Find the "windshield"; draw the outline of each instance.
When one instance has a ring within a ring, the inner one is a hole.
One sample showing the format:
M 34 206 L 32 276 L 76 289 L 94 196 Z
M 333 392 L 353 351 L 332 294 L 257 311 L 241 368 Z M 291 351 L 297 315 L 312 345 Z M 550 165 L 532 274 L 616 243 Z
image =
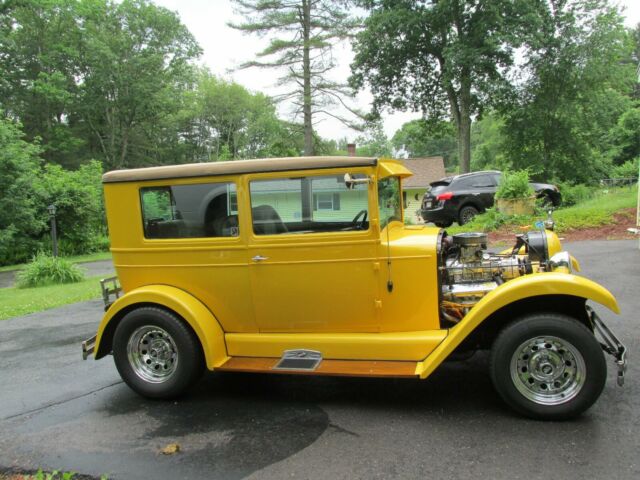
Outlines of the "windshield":
M 402 221 L 402 212 L 401 207 L 402 203 L 401 196 L 400 179 L 397 177 L 387 177 L 378 181 L 378 200 L 380 215 L 380 225 L 382 229 L 393 220 Z

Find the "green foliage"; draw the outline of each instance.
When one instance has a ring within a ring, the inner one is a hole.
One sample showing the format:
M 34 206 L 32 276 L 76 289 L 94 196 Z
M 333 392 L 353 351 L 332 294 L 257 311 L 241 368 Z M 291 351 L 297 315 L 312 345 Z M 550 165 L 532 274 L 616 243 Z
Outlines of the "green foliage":
M 0 116 L 0 264 L 7 263 L 17 263 L 29 257 L 39 245 L 39 239 L 46 227 L 46 215 L 43 215 L 41 203 L 38 194 L 34 191 L 33 182 L 37 177 L 41 167 L 41 161 L 38 156 L 41 150 L 38 146 L 24 141 L 20 126 Z
M 397 151 L 404 151 L 411 158 L 438 156 L 442 156 L 446 167 L 454 167 L 458 161 L 457 145 L 455 125 L 450 122 L 430 122 L 423 119 L 408 121 L 398 130 L 395 133 L 391 141 L 394 149 Z
M 370 125 L 365 135 L 359 136 L 356 140 L 357 155 L 371 157 L 392 157 L 392 145 L 384 131 L 383 126 L 379 121 Z
M 525 1 L 495 0 L 483 3 L 480 9 L 473 1 L 413 1 L 363 0 L 358 3 L 370 12 L 364 21 L 365 28 L 357 34 L 354 45 L 355 57 L 352 67 L 351 83 L 355 88 L 371 87 L 376 112 L 386 107 L 397 110 L 408 109 L 422 113 L 425 117 L 436 120 L 449 119 L 456 123 L 461 171 L 469 171 L 471 117 L 485 108 L 498 103 L 511 89 L 505 74 L 513 62 L 513 51 L 520 41 L 517 32 L 530 26 L 527 17 L 532 2 Z
M 502 180 L 497 189 L 495 196 L 496 199 L 504 199 L 527 198 L 534 195 L 534 191 L 529 182 L 529 172 L 526 170 L 522 170 L 518 171 L 507 171 L 503 172 Z
M 522 73 L 524 79 L 512 100 L 502 105 L 505 121 L 503 131 L 505 138 L 504 150 L 515 168 L 532 168 L 536 172 L 543 172 L 548 177 L 587 183 L 603 177 L 610 166 L 611 156 L 616 157 L 618 148 L 608 145 L 617 135 L 607 134 L 617 123 L 622 114 L 630 108 L 635 66 L 627 61 L 630 55 L 628 36 L 619 13 L 605 0 L 595 0 L 588 2 L 541 2 L 535 3 L 537 10 L 531 20 L 534 34 L 527 36 L 523 54 L 526 59 Z
M 24 476 L 24 480 L 72 480 L 76 474 L 72 472 L 61 472 L 56 470 L 52 472 L 44 472 L 41 468 L 33 475 L 28 475 Z
M 581 184 L 561 183 L 558 185 L 562 198 L 562 206 L 566 207 L 581 203 L 593 197 L 596 191 L 596 188 Z
M 610 178 L 627 179 L 634 178 L 638 179 L 639 171 L 640 157 L 636 157 L 635 159 L 629 160 L 622 164 L 614 167 L 611 171 L 609 175 Z
M 53 257 L 45 253 L 39 252 L 33 258 L 31 262 L 27 264 L 23 270 L 19 271 L 16 277 L 16 284 L 18 288 L 25 288 L 40 287 L 54 284 L 75 283 L 84 280 L 84 275 L 78 267 L 62 257 Z
M 622 209 L 632 208 L 636 206 L 637 198 L 637 188 L 621 187 L 595 193 L 590 198 L 569 207 L 563 207 L 555 211 L 553 215 L 556 225 L 555 232 L 562 233 L 570 230 L 595 227 L 612 223 L 615 214 Z M 541 211 L 532 216 L 506 216 L 493 209 L 489 209 L 484 213 L 476 216 L 472 221 L 465 225 L 452 227 L 446 230 L 451 234 L 470 231 L 482 231 L 511 230 L 517 233 L 523 229 L 529 229 L 534 228 L 535 223 L 546 218 L 546 214 Z

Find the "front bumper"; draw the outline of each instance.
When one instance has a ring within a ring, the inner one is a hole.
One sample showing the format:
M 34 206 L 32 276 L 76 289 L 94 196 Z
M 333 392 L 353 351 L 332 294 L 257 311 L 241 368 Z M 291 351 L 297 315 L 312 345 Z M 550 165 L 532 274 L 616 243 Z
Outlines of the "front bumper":
M 600 343 L 603 350 L 607 353 L 614 357 L 614 361 L 617 366 L 617 382 L 619 386 L 623 386 L 627 367 L 627 349 L 604 323 L 591 307 L 586 307 L 595 334 L 600 337 Z
M 82 342 L 82 354 L 83 360 L 86 360 L 89 356 L 94 354 L 96 339 L 96 335 L 95 335 L 90 338 Z

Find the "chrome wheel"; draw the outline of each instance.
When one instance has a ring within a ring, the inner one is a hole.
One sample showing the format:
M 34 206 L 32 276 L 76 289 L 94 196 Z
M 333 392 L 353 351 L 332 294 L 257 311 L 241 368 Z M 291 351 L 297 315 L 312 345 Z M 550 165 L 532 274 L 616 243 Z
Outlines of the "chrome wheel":
M 565 403 L 576 397 L 584 385 L 586 378 L 586 367 L 584 359 L 580 352 L 570 343 L 560 338 L 553 336 L 539 336 L 523 342 L 515 351 L 510 362 L 511 379 L 518 391 L 527 399 L 540 405 L 557 405 Z
M 176 370 L 178 363 L 178 350 L 172 337 L 163 329 L 156 326 L 146 325 L 136 329 L 129 338 L 127 345 L 127 356 L 130 364 L 135 374 L 146 382 L 155 383 L 162 383 L 168 380 Z

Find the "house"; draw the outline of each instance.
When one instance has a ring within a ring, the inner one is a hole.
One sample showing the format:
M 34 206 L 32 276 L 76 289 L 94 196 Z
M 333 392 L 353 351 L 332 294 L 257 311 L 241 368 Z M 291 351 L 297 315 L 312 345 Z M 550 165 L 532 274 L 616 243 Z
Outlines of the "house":
M 440 179 L 446 176 L 445 171 L 443 157 L 435 156 L 436 157 L 413 158 L 401 160 L 405 166 L 414 174 L 403 182 L 403 187 L 405 218 L 409 223 L 424 223 L 418 212 L 420 210 L 423 196 L 430 183 Z

